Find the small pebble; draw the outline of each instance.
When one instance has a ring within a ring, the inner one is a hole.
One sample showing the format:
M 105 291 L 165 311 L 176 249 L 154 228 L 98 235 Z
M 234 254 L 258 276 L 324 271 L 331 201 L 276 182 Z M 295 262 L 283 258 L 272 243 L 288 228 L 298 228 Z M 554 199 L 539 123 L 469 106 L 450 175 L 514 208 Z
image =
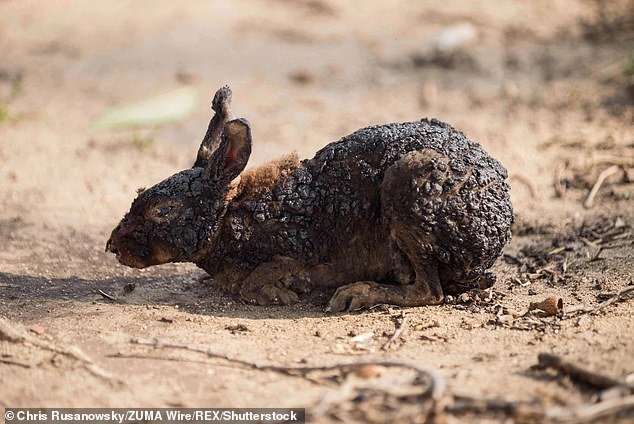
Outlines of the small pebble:
M 467 294 L 466 292 L 459 295 L 459 301 L 463 303 L 467 303 L 467 302 L 471 301 L 471 297 L 468 292 Z
M 378 365 L 367 364 L 359 367 L 354 370 L 353 373 L 358 376 L 362 378 L 367 379 L 381 376 L 385 371 L 385 367 Z

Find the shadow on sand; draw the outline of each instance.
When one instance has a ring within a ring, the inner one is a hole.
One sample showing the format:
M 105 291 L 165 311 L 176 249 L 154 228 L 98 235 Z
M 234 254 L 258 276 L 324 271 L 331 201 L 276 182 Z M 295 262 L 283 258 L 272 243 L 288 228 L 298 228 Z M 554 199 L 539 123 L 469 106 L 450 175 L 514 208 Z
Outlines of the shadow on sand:
M 324 317 L 323 308 L 332 292 L 317 291 L 306 296 L 296 305 L 284 306 L 260 306 L 248 304 L 214 284 L 213 279 L 203 274 L 196 272 L 141 276 L 120 276 L 98 279 L 89 279 L 80 277 L 54 278 L 0 272 L 0 314 L 7 311 L 10 304 L 14 310 L 15 304 L 19 304 L 30 310 L 37 309 L 49 310 L 61 304 L 70 309 L 73 303 L 82 302 L 145 306 L 178 306 L 179 310 L 195 314 L 254 319 L 275 318 L 283 319 L 307 317 Z M 135 288 L 127 295 L 124 290 L 126 286 Z M 114 300 L 102 295 L 100 291 L 111 296 Z

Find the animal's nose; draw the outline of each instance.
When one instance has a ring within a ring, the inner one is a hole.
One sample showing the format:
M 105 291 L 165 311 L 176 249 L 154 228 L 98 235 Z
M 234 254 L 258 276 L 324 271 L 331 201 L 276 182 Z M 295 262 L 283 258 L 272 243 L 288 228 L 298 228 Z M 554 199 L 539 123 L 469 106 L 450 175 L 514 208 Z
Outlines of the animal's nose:
M 118 253 L 118 251 L 115 245 L 112 241 L 112 237 L 110 237 L 107 242 L 106 244 L 105 251 L 107 252 L 116 253 L 114 254 Z
M 123 225 L 123 223 L 119 223 L 113 230 L 109 239 L 106 244 L 106 252 L 111 252 L 116 254 L 118 253 L 117 244 L 120 238 L 124 236 L 129 233 L 131 229 L 129 225 Z

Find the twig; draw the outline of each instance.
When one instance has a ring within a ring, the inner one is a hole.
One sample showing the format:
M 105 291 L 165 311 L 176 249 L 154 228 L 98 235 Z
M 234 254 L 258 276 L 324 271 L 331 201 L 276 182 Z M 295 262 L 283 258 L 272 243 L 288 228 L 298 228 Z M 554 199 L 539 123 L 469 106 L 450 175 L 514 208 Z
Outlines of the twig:
M 586 208 L 591 208 L 594 204 L 594 199 L 599 190 L 601 186 L 607 178 L 616 173 L 621 168 L 617 165 L 612 165 L 600 173 L 595 183 L 589 193 L 583 205 Z
M 116 353 L 107 355 L 105 356 L 110 358 L 127 359 L 134 359 L 151 360 L 164 361 L 183 362 L 203 364 L 207 364 L 208 362 L 202 359 L 197 360 L 193 359 L 187 359 L 174 357 L 162 356 L 154 356 L 150 355 L 129 353 L 118 352 Z
M 31 366 L 30 364 L 17 361 L 10 360 L 8 359 L 4 359 L 0 358 L 0 363 L 11 365 L 19 366 L 25 368 L 31 368 Z
M 454 402 L 446 408 L 446 411 L 453 414 L 478 413 L 503 413 L 508 416 L 515 416 L 520 415 L 526 418 L 530 416 L 537 417 L 543 416 L 543 408 L 537 407 L 529 402 L 515 401 L 509 401 L 502 399 L 494 398 L 490 399 L 484 398 L 477 398 L 469 396 L 453 395 Z
M 332 371 L 336 370 L 345 372 L 355 370 L 368 365 L 374 365 L 386 367 L 398 367 L 412 370 L 429 382 L 428 388 L 422 394 L 432 400 L 432 414 L 439 414 L 444 408 L 446 382 L 436 371 L 421 367 L 408 361 L 392 360 L 364 360 L 348 363 L 319 366 L 295 366 L 291 367 L 260 364 L 243 360 L 227 355 L 215 352 L 210 348 L 199 345 L 172 342 L 167 340 L 157 339 L 133 338 L 130 343 L 151 346 L 157 349 L 164 348 L 180 349 L 204 354 L 209 357 L 221 359 L 247 367 L 255 370 L 276 372 L 291 376 L 304 375 L 318 371 Z
M 588 306 L 583 304 L 573 305 L 564 308 L 564 315 L 569 315 L 575 312 L 588 313 L 592 313 L 602 309 L 616 302 L 622 298 L 622 296 L 630 292 L 634 291 L 634 285 L 628 286 L 622 289 L 613 296 L 606 300 L 594 306 Z
M 162 356 L 154 356 L 142 354 L 126 353 L 118 352 L 114 354 L 105 355 L 110 358 L 125 359 L 133 359 L 152 360 L 161 361 L 182 362 L 202 364 L 209 364 L 203 359 L 198 360 L 187 358 L 174 357 Z M 301 378 L 315 384 L 323 384 L 323 381 L 309 377 L 305 375 L 299 374 L 285 374 L 291 377 Z M 245 365 L 239 363 L 237 365 Z M 234 361 L 229 361 L 232 363 Z
M 109 300 L 117 302 L 117 298 L 107 293 L 100 289 L 98 289 L 97 292 L 103 297 Z
M 130 343 L 151 346 L 158 349 L 163 348 L 170 348 L 186 350 L 205 354 L 209 357 L 221 359 L 248 367 L 249 368 L 264 371 L 272 371 L 290 375 L 305 374 L 316 371 L 330 371 L 337 370 L 350 371 L 366 365 L 375 365 L 387 367 L 398 367 L 412 370 L 426 377 L 430 380 L 430 390 L 433 398 L 439 398 L 444 391 L 445 387 L 444 379 L 437 373 L 433 370 L 421 367 L 413 363 L 407 361 L 393 360 L 365 360 L 339 364 L 320 366 L 295 366 L 291 367 L 260 364 L 240 359 L 227 355 L 215 352 L 210 348 L 199 345 L 172 342 L 167 340 L 154 338 L 153 339 L 137 338 L 133 338 Z
M 327 392 L 312 410 L 311 413 L 312 418 L 320 417 L 324 415 L 335 406 L 340 403 L 349 399 L 354 391 L 354 382 L 350 379 L 345 380 L 337 390 Z
M 420 395 L 431 401 L 429 416 L 433 421 L 445 408 L 445 390 L 446 384 L 443 378 L 433 370 L 420 367 L 412 362 L 393 360 L 365 360 L 348 363 L 320 366 L 295 366 L 291 367 L 271 365 L 264 365 L 235 358 L 231 356 L 215 352 L 210 348 L 203 346 L 172 342 L 167 340 L 135 338 L 130 341 L 135 344 L 152 346 L 157 349 L 164 348 L 180 349 L 204 354 L 209 357 L 216 358 L 242 365 L 255 370 L 276 372 L 291 376 L 301 376 L 308 378 L 307 374 L 318 371 L 335 371 L 350 372 L 365 366 L 372 365 L 387 367 L 399 367 L 415 371 L 428 385 Z M 337 403 L 331 398 L 323 398 L 319 405 L 318 413 L 326 413 L 327 409 Z M 336 392 L 342 396 L 347 396 L 353 388 L 344 383 L 344 387 Z
M 393 342 L 403 336 L 404 332 L 407 330 L 408 322 L 408 318 L 403 310 L 400 314 L 396 319 L 395 324 L 396 327 L 394 332 L 382 346 L 381 349 L 385 351 L 389 350 Z
M 544 411 L 542 407 L 533 403 L 507 401 L 503 399 L 483 399 L 461 396 L 451 397 L 445 394 L 445 380 L 435 372 L 406 361 L 390 360 L 367 360 L 348 363 L 320 366 L 295 366 L 291 367 L 260 364 L 235 358 L 231 356 L 218 353 L 206 346 L 172 342 L 167 340 L 135 338 L 130 343 L 155 347 L 157 349 L 167 348 L 180 349 L 204 354 L 209 357 L 221 359 L 257 370 L 278 372 L 286 375 L 307 377 L 309 373 L 317 371 L 351 371 L 367 365 L 375 365 L 387 367 L 398 367 L 413 370 L 430 383 L 421 395 L 432 400 L 431 419 L 437 418 L 441 413 L 462 414 L 471 412 L 480 413 L 502 413 L 506 415 L 530 419 L 546 419 L 556 422 L 585 422 L 620 413 L 634 407 L 634 396 L 630 396 L 607 400 L 597 404 L 570 408 L 560 408 Z M 604 388 L 620 386 L 632 391 L 632 386 L 615 379 L 583 369 L 552 354 L 543 353 L 538 356 L 542 367 L 552 367 L 574 378 L 600 388 Z M 352 380 L 346 380 L 339 389 L 324 396 L 314 409 L 313 416 L 322 416 L 343 400 L 349 399 L 355 388 Z
M 634 409 L 634 395 L 612 399 L 589 405 L 584 405 L 572 408 L 562 408 L 552 409 L 546 412 L 546 417 L 558 423 L 575 423 L 594 422 L 601 418 L 606 418 L 630 410 Z
M 562 178 L 567 166 L 566 162 L 561 162 L 555 167 L 554 180 L 554 187 L 556 195 L 560 198 L 563 197 L 566 191 L 566 186 L 562 182 Z
M 64 347 L 66 346 L 58 346 L 49 342 L 42 340 L 20 331 L 11 326 L 8 321 L 0 318 L 0 341 L 6 341 L 18 344 L 29 344 L 39 348 L 60 354 L 76 360 L 82 363 L 85 369 L 93 375 L 114 383 L 123 383 L 119 380 L 93 362 L 92 359 L 76 346 Z
M 630 390 L 634 390 L 634 386 L 628 384 L 617 379 L 592 371 L 586 369 L 576 364 L 566 360 L 555 354 L 543 352 L 538 355 L 538 366 L 542 368 L 552 368 L 578 381 L 602 390 L 616 386 L 627 386 Z

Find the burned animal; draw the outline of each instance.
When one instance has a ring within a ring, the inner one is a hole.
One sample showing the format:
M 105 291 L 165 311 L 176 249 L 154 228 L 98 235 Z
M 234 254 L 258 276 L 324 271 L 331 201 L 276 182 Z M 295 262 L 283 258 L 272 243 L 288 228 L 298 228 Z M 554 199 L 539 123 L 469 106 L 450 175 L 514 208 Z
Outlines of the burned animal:
M 213 276 L 217 283 L 248 301 L 262 305 L 298 302 L 299 296 L 317 288 L 330 288 L 335 292 L 326 308 L 331 311 L 355 310 L 383 303 L 405 306 L 440 304 L 446 295 L 493 285 L 494 276 L 487 272 L 510 239 L 513 216 L 504 167 L 484 151 L 481 146 L 447 124 L 434 119 L 367 127 L 326 146 L 311 159 L 303 161 L 291 156 L 243 173 L 251 152 L 252 134 L 247 120 L 230 118 L 231 90 L 224 86 L 215 95 L 212 104 L 214 114 L 193 166 L 140 193 L 119 225 L 114 229 L 106 247 L 125 265 L 139 268 L 170 262 L 193 262 Z

